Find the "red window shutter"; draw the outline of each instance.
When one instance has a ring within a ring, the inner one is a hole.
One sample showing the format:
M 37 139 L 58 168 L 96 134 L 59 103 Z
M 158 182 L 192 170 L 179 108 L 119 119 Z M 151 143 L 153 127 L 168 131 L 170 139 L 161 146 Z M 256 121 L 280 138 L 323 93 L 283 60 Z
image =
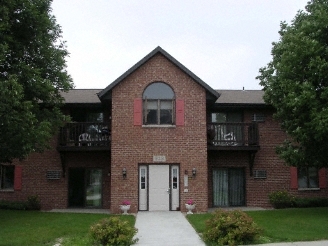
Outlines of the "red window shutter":
M 138 126 L 141 125 L 142 125 L 142 99 L 135 99 L 134 102 L 134 125 Z
M 22 166 L 17 165 L 15 166 L 14 179 L 14 190 L 21 190 L 22 188 Z
M 321 168 L 319 171 L 319 188 L 325 188 L 327 187 L 327 183 L 326 170 L 325 168 Z
M 176 102 L 176 125 L 179 126 L 183 126 L 184 124 L 184 100 L 180 99 L 177 99 Z
M 290 188 L 293 189 L 298 189 L 298 182 L 297 167 L 290 167 Z

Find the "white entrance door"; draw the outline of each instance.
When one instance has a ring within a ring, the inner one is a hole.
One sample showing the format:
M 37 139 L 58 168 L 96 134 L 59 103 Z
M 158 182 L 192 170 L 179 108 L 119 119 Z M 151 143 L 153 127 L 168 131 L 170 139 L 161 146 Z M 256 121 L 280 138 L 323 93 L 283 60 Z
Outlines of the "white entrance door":
M 149 211 L 168 211 L 170 208 L 169 204 L 170 198 L 170 189 L 169 176 L 170 170 L 169 165 L 149 165 Z
M 139 166 L 139 210 L 143 211 L 147 210 L 152 211 L 158 211 L 179 210 L 179 165 L 154 165 L 143 165 Z

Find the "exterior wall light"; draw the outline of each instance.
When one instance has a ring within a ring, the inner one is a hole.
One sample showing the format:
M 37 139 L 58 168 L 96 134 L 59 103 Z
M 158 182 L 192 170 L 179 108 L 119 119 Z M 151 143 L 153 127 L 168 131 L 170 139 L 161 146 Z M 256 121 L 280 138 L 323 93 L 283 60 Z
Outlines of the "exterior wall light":
M 126 168 L 123 168 L 122 173 L 123 179 L 126 179 L 127 173 L 127 172 Z
M 193 168 L 192 171 L 192 176 L 195 177 L 196 175 L 196 168 Z

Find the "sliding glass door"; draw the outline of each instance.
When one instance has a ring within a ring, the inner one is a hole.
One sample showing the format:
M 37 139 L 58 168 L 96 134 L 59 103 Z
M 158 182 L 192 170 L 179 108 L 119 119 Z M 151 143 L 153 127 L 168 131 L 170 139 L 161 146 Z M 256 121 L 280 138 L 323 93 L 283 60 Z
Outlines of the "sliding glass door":
M 69 192 L 68 190 L 69 207 L 102 207 L 102 169 L 92 168 L 70 168 L 69 173 Z
M 245 205 L 245 177 L 243 168 L 221 168 L 213 170 L 213 205 L 217 207 L 237 206 L 241 206 Z

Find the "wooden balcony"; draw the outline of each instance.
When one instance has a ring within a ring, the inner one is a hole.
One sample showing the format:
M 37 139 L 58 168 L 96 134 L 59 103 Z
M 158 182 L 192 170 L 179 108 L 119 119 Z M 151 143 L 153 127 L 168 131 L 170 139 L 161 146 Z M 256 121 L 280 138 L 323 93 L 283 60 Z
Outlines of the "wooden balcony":
M 67 123 L 64 127 L 60 128 L 58 145 L 57 149 L 60 151 L 110 151 L 110 129 L 108 124 L 96 122 L 87 122 L 85 123 Z
M 259 138 L 258 127 L 257 123 L 211 123 L 207 125 L 207 130 L 208 150 L 245 150 L 256 151 L 260 148 L 259 143 Z

